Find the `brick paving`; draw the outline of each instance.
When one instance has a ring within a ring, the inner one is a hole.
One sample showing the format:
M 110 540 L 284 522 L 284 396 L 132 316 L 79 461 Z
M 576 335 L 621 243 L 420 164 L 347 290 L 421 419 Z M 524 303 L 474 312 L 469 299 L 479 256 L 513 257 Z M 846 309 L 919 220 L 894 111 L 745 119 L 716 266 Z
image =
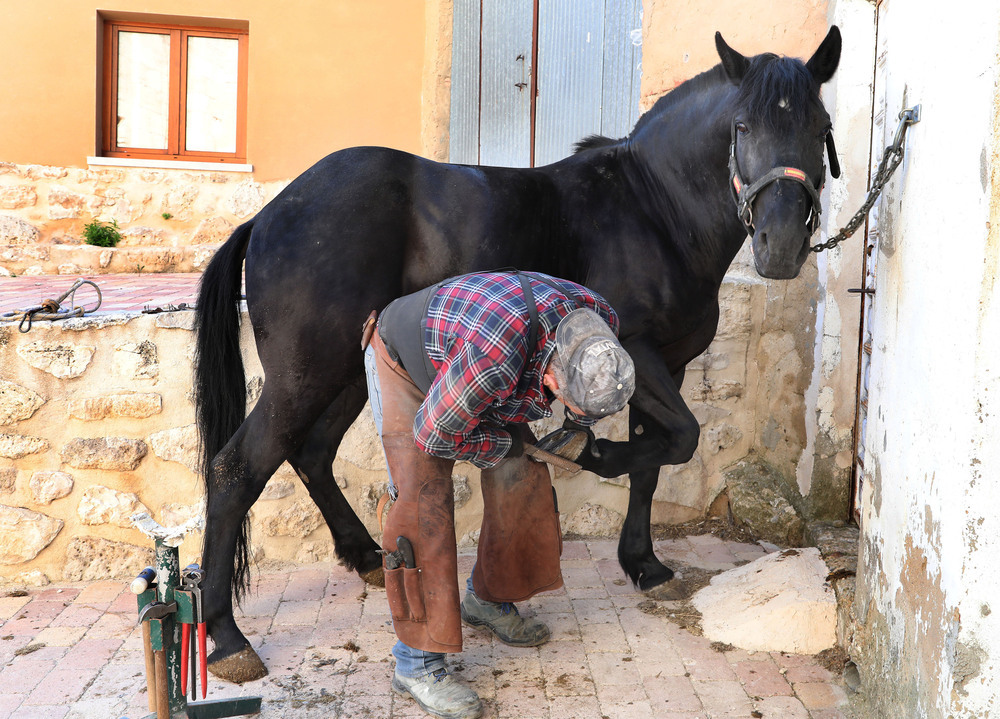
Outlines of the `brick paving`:
M 852 716 L 842 684 L 810 656 L 714 649 L 707 638 L 696 636 L 650 610 L 650 601 L 624 580 L 616 560 L 616 541 L 566 541 L 563 555 L 564 589 L 531 599 L 520 607 L 549 623 L 553 638 L 540 648 L 508 648 L 485 631 L 465 628 L 465 651 L 450 661 L 458 676 L 471 684 L 485 701 L 484 717 L 495 719 L 713 719 L 717 718 L 842 719 Z M 367 589 L 358 577 L 338 566 L 324 563 L 265 568 L 257 577 L 256 590 L 238 615 L 239 623 L 271 671 L 267 678 L 241 686 L 210 680 L 208 697 L 263 696 L 262 717 L 414 719 L 425 716 L 412 701 L 395 696 L 390 689 L 393 636 L 384 591 Z M 135 625 L 135 600 L 123 582 L 103 581 L 32 589 L 28 596 L 0 596 L 0 719 L 134 719 L 148 715 L 140 631 Z M 703 536 L 657 542 L 660 557 L 706 568 L 726 569 L 763 555 L 763 548 Z M 474 553 L 463 550 L 458 561 L 462 582 L 474 563 Z

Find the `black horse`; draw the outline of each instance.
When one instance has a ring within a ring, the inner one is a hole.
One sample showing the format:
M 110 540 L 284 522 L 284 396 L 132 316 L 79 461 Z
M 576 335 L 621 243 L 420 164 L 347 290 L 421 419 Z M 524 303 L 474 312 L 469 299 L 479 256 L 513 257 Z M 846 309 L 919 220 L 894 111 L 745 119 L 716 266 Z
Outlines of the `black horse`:
M 338 557 L 364 577 L 380 574 L 378 547 L 339 490 L 330 468 L 341 439 L 367 401 L 358 331 L 370 310 L 452 275 L 507 266 L 540 271 L 582 283 L 604 295 L 621 315 L 621 338 L 637 367 L 637 388 L 631 402 L 627 444 L 600 439 L 581 459 L 584 468 L 605 477 L 630 474 L 630 501 L 618 548 L 621 566 L 634 583 L 646 590 L 668 582 L 674 574 L 655 557 L 649 531 L 651 505 L 660 466 L 688 462 L 696 448 L 700 427 L 679 393 L 686 364 L 705 350 L 716 333 L 719 316 L 718 292 L 725 273 L 749 232 L 757 271 L 766 278 L 793 279 L 806 259 L 819 210 L 818 192 L 824 179 L 824 143 L 832 129 L 818 93 L 840 62 L 841 34 L 834 26 L 809 62 L 767 54 L 746 58 L 715 36 L 722 63 L 663 96 L 625 139 L 587 138 L 573 156 L 543 168 L 515 169 L 442 164 L 386 148 L 353 148 L 330 154 L 294 181 L 222 246 L 205 272 L 198 301 L 197 403 L 208 498 L 204 553 L 204 612 L 215 646 L 209 665 L 222 678 L 245 682 L 267 672 L 234 621 L 232 599 L 247 586 L 248 563 L 246 514 L 275 470 L 286 459 L 303 480 L 332 531 Z M 246 390 L 238 337 L 241 265 L 245 257 L 247 306 L 266 379 L 256 407 L 245 417 Z

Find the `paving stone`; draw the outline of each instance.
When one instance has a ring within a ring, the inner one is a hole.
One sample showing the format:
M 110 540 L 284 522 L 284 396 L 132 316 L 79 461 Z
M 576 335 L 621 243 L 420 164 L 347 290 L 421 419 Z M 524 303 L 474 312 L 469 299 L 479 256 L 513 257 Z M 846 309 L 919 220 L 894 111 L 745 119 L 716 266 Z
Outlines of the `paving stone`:
M 573 541 L 564 541 L 561 557 L 563 561 L 568 560 L 577 559 L 588 560 L 592 558 L 586 541 L 578 540 Z
M 25 699 L 24 705 L 60 705 L 75 702 L 99 673 L 100 665 L 84 669 L 79 668 L 73 669 L 62 668 L 61 662 L 60 667 L 55 669 L 46 675 L 44 682 L 36 687 L 34 691 Z
M 625 685 L 596 684 L 597 696 L 602 706 L 638 704 L 648 706 L 648 699 L 640 678 L 637 677 L 634 683 Z
M 811 719 L 851 719 L 855 715 L 846 713 L 838 709 L 824 709 L 820 710 L 814 710 L 810 712 Z
M 684 663 L 692 679 L 711 681 L 734 681 L 737 677 L 729 663 L 721 653 L 714 652 L 710 654 L 700 654 L 690 659 L 685 659 Z
M 549 719 L 580 719 L 584 717 L 599 717 L 602 713 L 597 697 L 556 697 L 549 702 Z
M 836 679 L 806 655 L 742 651 L 715 652 L 706 638 L 694 636 L 661 617 L 638 609 L 641 593 L 632 600 L 607 596 L 616 567 L 616 541 L 572 542 L 574 557 L 567 561 L 577 587 L 541 595 L 519 605 L 523 613 L 548 622 L 555 638 L 539 648 L 512 648 L 501 643 L 489 632 L 465 628 L 465 651 L 448 659 L 458 677 L 484 698 L 484 719 L 635 718 L 680 719 L 749 718 L 751 710 L 776 719 L 842 719 L 846 696 Z M 414 719 L 427 716 L 413 702 L 393 695 L 389 686 L 394 664 L 389 653 L 395 640 L 383 591 L 367 590 L 355 573 L 326 563 L 264 572 L 236 620 L 271 671 L 268 677 L 240 687 L 220 681 L 210 682 L 209 697 L 264 696 L 261 719 L 343 719 L 347 717 Z M 16 716 L 82 719 L 147 716 L 140 629 L 134 626 L 135 602 L 122 581 L 108 580 L 72 586 L 51 586 L 27 596 L 0 599 L 0 699 L 0 719 Z M 51 681 L 60 681 L 59 704 L 43 688 Z M 21 657 L 14 653 L 33 642 L 47 645 Z M 694 547 L 680 539 L 673 548 Z M 717 546 L 710 540 L 701 540 L 701 548 Z
M 31 706 L 23 703 L 20 708 L 16 710 L 10 715 L 9 719 L 62 719 L 69 712 L 69 707 L 56 705 L 41 705 Z
M 829 682 L 833 680 L 833 675 L 824 667 L 811 662 L 809 663 L 788 667 L 785 672 L 785 676 L 788 681 L 793 683 L 810 682 Z
M 581 639 L 588 653 L 597 652 L 611 652 L 622 653 L 630 650 L 624 631 L 620 625 L 608 623 L 609 624 L 581 624 Z
M 350 672 L 347 676 L 344 691 L 347 696 L 356 695 L 387 694 L 385 690 L 389 688 L 394 671 L 394 664 L 387 661 L 375 662 L 367 661 L 361 662 L 356 659 L 350 663 Z
M 617 616 L 611 601 L 605 598 L 582 598 L 580 599 L 573 599 L 572 603 L 574 612 L 581 624 L 617 623 Z
M 697 712 L 702 710 L 702 704 L 695 692 L 694 687 L 690 679 L 682 676 L 657 676 L 643 679 L 643 685 L 654 711 L 652 716 L 659 716 L 663 713 L 670 712 Z
M 329 577 L 329 571 L 299 571 L 291 574 L 289 581 L 282 596 L 284 601 L 308 601 L 315 602 L 323 597 Z
M 596 684 L 600 686 L 633 686 L 639 683 L 640 679 L 639 671 L 631 657 L 610 653 L 588 653 L 588 659 L 589 665 Z
M 95 667 L 100 667 L 110 660 L 115 653 L 121 646 L 124 640 L 122 637 L 104 639 L 100 638 L 91 639 L 86 637 L 73 645 L 59 664 L 60 669 L 81 669 L 88 670 Z
M 724 715 L 749 715 L 753 708 L 750 700 L 739 681 L 708 681 L 692 680 L 692 684 L 699 699 L 710 716 Z
M 747 693 L 751 696 L 759 697 L 788 696 L 792 695 L 792 687 L 778 669 L 772 661 L 745 661 L 733 664 L 732 667 L 743 684 Z
M 55 668 L 56 662 L 49 660 L 33 660 L 29 658 L 19 659 L 0 670 L 0 695 L 18 693 L 29 693 Z
M 549 717 L 548 707 L 549 703 L 544 690 L 533 685 L 524 685 L 503 683 L 498 687 L 495 699 L 496 715 L 501 719 L 529 719 Z
M 830 683 L 820 682 L 806 682 L 793 685 L 795 693 L 809 711 L 821 709 L 835 709 L 846 703 L 847 699 L 845 691 L 839 686 Z
M 15 615 L 27 604 L 32 600 L 28 595 L 23 597 L 0 597 L 0 620 L 4 621 Z
M 86 625 L 81 626 L 66 626 L 48 627 L 44 629 L 35 636 L 33 641 L 43 643 L 47 646 L 67 647 L 71 646 L 81 639 L 88 631 L 90 627 Z
M 763 719 L 809 719 L 810 715 L 808 711 L 799 699 L 791 696 L 773 696 L 760 699 L 755 702 L 755 707 L 761 714 Z M 812 718 L 815 719 L 815 713 Z
M 571 599 L 608 599 L 608 592 L 603 583 L 591 586 L 579 587 L 570 587 L 566 589 L 570 595 Z
M 277 625 L 312 625 L 315 623 L 319 608 L 316 602 L 312 601 L 293 601 L 289 602 L 283 601 L 278 607 L 274 617 L 274 623 Z
M 0 717 L 8 717 L 23 701 L 26 696 L 25 694 L 5 693 L 0 693 Z

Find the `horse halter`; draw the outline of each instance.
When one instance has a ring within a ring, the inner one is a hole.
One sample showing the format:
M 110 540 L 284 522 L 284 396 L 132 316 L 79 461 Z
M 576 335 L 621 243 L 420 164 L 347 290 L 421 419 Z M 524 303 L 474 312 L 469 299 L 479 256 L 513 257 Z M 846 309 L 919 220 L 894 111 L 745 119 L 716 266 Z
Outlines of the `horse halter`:
M 812 206 L 807 224 L 810 236 L 819 228 L 822 207 L 819 193 L 822 189 L 826 171 L 825 163 L 821 171 L 821 179 L 818 185 L 811 182 L 807 174 L 798 168 L 781 166 L 775 167 L 748 185 L 741 174 L 736 157 L 736 118 L 731 123 L 731 140 L 729 158 L 730 187 L 737 205 L 738 216 L 751 237 L 755 233 L 752 204 L 757 194 L 769 184 L 778 180 L 791 180 L 799 183 L 805 188 L 812 202 Z M 831 129 L 826 135 L 826 145 L 831 164 L 831 174 L 835 177 L 839 177 L 840 169 Z

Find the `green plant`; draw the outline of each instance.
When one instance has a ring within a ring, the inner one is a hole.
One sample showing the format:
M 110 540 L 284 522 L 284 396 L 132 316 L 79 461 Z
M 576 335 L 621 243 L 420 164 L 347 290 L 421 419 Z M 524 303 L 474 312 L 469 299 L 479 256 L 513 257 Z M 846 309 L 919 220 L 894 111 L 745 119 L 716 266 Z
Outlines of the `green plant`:
M 110 224 L 105 224 L 96 219 L 86 225 L 84 229 L 84 238 L 86 243 L 92 245 L 102 247 L 114 247 L 119 243 L 122 238 L 117 221 L 113 220 Z
M 166 220 L 170 220 L 173 216 L 170 212 L 163 212 L 161 216 Z

